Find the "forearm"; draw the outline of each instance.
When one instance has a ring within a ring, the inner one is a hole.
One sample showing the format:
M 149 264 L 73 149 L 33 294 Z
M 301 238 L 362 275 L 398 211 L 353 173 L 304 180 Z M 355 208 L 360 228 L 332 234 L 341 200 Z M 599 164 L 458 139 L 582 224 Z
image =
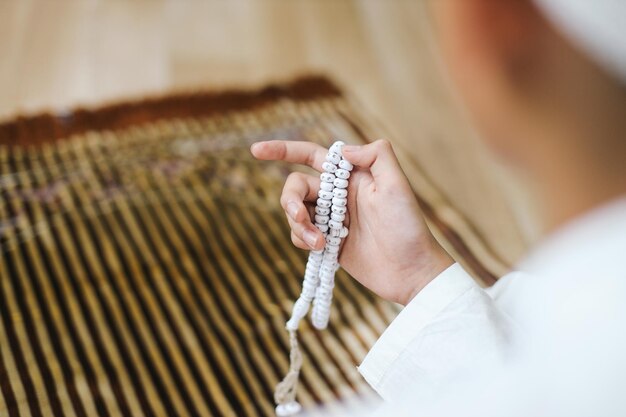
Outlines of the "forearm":
M 421 289 L 389 327 L 370 351 L 359 369 L 366 380 L 385 400 L 396 400 L 408 389 L 416 395 L 428 395 L 448 383 L 473 373 L 482 362 L 499 360 L 505 356 L 515 325 L 497 307 L 491 297 L 476 284 L 473 280 L 458 264 L 454 264 Z

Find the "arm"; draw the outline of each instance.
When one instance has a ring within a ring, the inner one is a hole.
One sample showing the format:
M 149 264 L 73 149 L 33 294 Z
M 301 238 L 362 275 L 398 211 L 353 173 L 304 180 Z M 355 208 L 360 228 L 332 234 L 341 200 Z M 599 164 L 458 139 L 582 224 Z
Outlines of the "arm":
M 346 222 L 350 231 L 341 250 L 340 263 L 354 278 L 383 298 L 407 306 L 374 347 L 360 369 L 367 380 L 384 398 L 395 399 L 403 389 L 416 387 L 424 395 L 467 373 L 480 360 L 501 356 L 508 339 L 508 325 L 490 298 L 451 258 L 436 241 L 426 226 L 410 186 L 400 167 L 389 143 L 383 140 L 364 146 L 344 146 L 344 157 L 356 166 L 351 176 Z M 296 173 L 288 178 L 281 197 L 281 203 L 292 231 L 292 242 L 302 249 L 319 249 L 323 243 L 322 235 L 312 223 L 310 209 L 317 196 L 320 181 L 314 176 Z M 326 151 L 318 145 L 305 142 L 271 141 L 255 144 L 251 150 L 256 158 L 268 160 L 280 160 L 307 165 L 319 171 Z
M 501 363 L 504 359 L 517 327 L 485 290 L 479 287 L 460 265 L 454 264 L 443 272 L 416 295 L 392 323 L 373 347 L 358 369 L 371 386 L 387 401 L 394 401 L 406 395 L 406 391 L 410 389 L 412 400 L 426 402 L 442 389 L 452 384 L 480 373 L 481 369 Z M 518 273 L 502 278 L 505 282 L 513 280 Z
M 626 401 L 623 394 L 626 383 L 626 328 L 620 322 L 626 314 L 624 299 L 626 284 L 622 268 L 601 268 L 611 262 L 590 262 L 588 267 L 594 271 L 578 268 L 565 270 L 555 275 L 527 276 L 518 273 L 503 277 L 505 287 L 496 288 L 497 297 L 505 297 L 508 290 L 529 291 L 525 300 L 517 300 L 525 325 L 522 339 L 517 340 L 514 346 L 499 348 L 497 343 L 492 344 L 493 352 L 505 352 L 505 362 L 488 360 L 477 361 L 469 376 L 447 380 L 440 390 L 427 396 L 421 395 L 415 380 L 411 380 L 411 391 L 405 390 L 403 398 L 395 398 L 374 412 L 371 416 L 470 417 L 564 416 L 573 417 L 626 415 Z M 399 359 L 388 370 L 391 380 L 400 381 L 394 377 L 396 372 L 401 374 L 400 365 L 410 372 L 410 362 Z M 414 347 L 428 358 L 429 352 L 418 347 L 425 333 L 421 331 L 404 352 L 410 352 Z M 492 313 L 502 314 L 498 298 L 491 308 L 488 302 L 481 307 Z M 463 348 L 475 346 L 473 336 L 467 345 L 462 342 L 470 339 L 454 334 L 454 341 L 461 342 Z M 491 319 L 484 323 L 488 338 L 494 327 Z M 482 334 L 481 326 L 472 325 L 469 333 Z M 504 335 L 515 329 L 515 325 L 507 326 L 505 317 Z M 622 259 L 620 251 L 616 258 Z M 597 261 L 597 256 L 590 256 Z

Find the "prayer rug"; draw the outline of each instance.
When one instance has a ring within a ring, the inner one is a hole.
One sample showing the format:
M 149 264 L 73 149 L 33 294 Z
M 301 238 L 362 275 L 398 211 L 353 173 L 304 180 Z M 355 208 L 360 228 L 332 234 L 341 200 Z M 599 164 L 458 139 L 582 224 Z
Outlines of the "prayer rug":
M 299 291 L 307 254 L 291 246 L 288 226 L 278 202 L 283 181 L 294 166 L 255 161 L 247 151 L 251 142 L 277 138 L 315 141 L 326 146 L 337 137 L 349 143 L 364 143 L 374 138 L 375 131 L 354 102 L 324 77 L 308 77 L 254 91 L 233 91 L 179 95 L 115 104 L 95 109 L 17 118 L 0 126 L 0 416 L 274 416 L 273 390 L 288 368 L 288 336 L 284 326 Z M 298 400 L 307 407 L 370 392 L 355 367 L 398 311 L 396 306 L 382 301 L 339 271 L 329 330 L 317 332 L 305 321 L 300 332 L 305 360 Z M 409 162 L 406 167 L 426 216 L 443 243 L 485 284 L 491 284 L 502 265 L 467 222 L 449 205 L 418 167 Z

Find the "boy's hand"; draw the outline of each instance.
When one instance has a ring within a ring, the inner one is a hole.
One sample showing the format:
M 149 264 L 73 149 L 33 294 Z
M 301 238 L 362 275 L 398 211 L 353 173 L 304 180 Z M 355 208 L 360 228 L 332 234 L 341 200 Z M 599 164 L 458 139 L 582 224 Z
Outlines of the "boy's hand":
M 425 224 L 413 192 L 399 165 L 389 141 L 380 140 L 364 146 L 344 146 L 342 155 L 355 166 L 349 181 L 348 194 L 348 211 L 345 222 L 350 232 L 343 245 L 339 260 L 344 269 L 365 286 L 385 299 L 405 305 L 428 283 L 454 262 L 436 241 Z M 292 173 L 286 181 L 281 198 L 281 203 L 292 231 L 291 236 L 293 242 L 298 248 L 319 250 L 324 247 L 323 235 L 312 222 L 312 212 L 319 188 L 319 178 L 301 173 Z M 259 160 L 278 160 L 310 166 L 320 172 L 327 150 L 315 143 L 288 141 L 255 142 L 250 151 Z

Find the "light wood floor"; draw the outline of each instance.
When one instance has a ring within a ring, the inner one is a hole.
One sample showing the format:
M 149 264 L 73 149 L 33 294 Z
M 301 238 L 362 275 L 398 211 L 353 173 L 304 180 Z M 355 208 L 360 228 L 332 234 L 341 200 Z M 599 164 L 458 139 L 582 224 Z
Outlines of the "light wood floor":
M 0 0 L 0 118 L 49 109 L 58 110 L 127 98 L 161 94 L 173 90 L 181 90 L 251 86 L 308 72 L 328 73 L 354 96 L 387 130 L 396 147 L 411 154 L 450 198 L 508 260 L 516 260 L 536 234 L 536 227 L 520 186 L 504 171 L 493 163 L 453 103 L 432 41 L 426 0 L 351 0 L 257 0 L 253 1 L 101 0 L 70 1 L 36 0 Z

